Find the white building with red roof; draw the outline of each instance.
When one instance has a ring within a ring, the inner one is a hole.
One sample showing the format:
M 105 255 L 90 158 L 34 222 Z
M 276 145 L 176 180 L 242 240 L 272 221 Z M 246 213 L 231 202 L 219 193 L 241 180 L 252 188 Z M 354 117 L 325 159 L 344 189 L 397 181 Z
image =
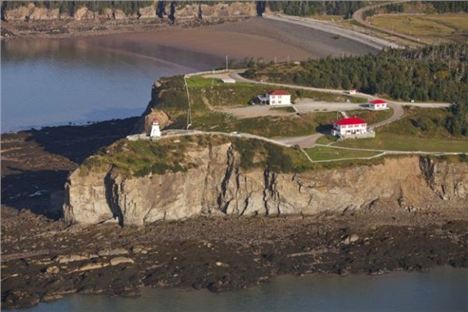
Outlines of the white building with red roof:
M 269 105 L 291 105 L 291 96 L 287 91 L 283 90 L 274 90 L 268 93 L 269 102 Z
M 277 105 L 291 105 L 291 96 L 287 91 L 283 90 L 273 90 L 269 92 L 269 93 L 257 96 L 255 101 L 253 102 L 256 103 L 260 104 Z
M 369 109 L 374 110 L 384 110 L 388 109 L 388 105 L 386 101 L 381 99 L 376 99 L 369 101 L 368 105 Z
M 350 117 L 346 117 L 341 119 L 337 121 L 333 124 L 332 135 L 337 136 L 342 138 L 349 137 L 354 137 L 367 136 L 369 132 L 366 121 L 355 116 Z

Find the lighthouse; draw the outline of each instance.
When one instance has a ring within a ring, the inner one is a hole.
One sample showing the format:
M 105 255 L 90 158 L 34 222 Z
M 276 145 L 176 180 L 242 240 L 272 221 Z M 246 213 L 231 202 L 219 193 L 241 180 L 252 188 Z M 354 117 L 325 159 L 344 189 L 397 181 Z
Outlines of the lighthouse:
M 161 137 L 161 133 L 160 129 L 159 122 L 155 121 L 153 121 L 151 128 L 150 137 L 152 138 L 157 137 Z

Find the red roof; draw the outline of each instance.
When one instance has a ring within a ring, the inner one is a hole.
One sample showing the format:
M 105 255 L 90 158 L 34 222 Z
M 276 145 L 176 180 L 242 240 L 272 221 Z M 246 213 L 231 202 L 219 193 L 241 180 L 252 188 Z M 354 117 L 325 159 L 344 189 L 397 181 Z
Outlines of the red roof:
M 360 124 L 364 124 L 367 122 L 362 119 L 358 118 L 355 116 L 351 117 L 349 117 L 343 118 L 334 123 L 337 125 L 351 125 Z
M 384 104 L 387 102 L 384 100 L 380 99 L 376 99 L 371 101 L 370 100 L 369 104 Z
M 289 93 L 287 91 L 283 90 L 274 90 L 269 93 L 271 95 L 289 95 Z

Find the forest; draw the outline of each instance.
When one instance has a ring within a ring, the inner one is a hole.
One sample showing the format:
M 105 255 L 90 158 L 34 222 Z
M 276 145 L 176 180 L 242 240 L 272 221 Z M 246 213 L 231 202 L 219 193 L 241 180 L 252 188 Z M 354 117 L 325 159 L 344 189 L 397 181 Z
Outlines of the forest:
M 86 7 L 92 11 L 102 13 L 104 9 L 108 8 L 119 9 L 128 14 L 136 14 L 139 8 L 149 6 L 154 4 L 154 1 L 150 1 L 145 1 L 2 1 L 2 11 L 5 10 L 12 9 L 32 3 L 37 7 L 43 7 L 53 9 L 59 8 L 60 13 L 65 13 L 72 16 L 77 9 L 81 7 Z
M 331 15 L 340 15 L 346 18 L 350 18 L 355 11 L 362 7 L 369 5 L 369 1 L 268 1 L 269 8 L 273 11 L 282 11 L 286 14 L 291 15 L 305 16 L 326 14 Z
M 138 9 L 144 7 L 153 5 L 158 8 L 161 13 L 166 5 L 173 7 L 188 4 L 203 4 L 212 5 L 218 3 L 228 3 L 229 1 L 142 1 L 101 1 L 96 0 L 92 1 L 2 1 L 2 11 L 15 8 L 32 2 L 36 7 L 59 8 L 61 13 L 66 13 L 72 16 L 76 9 L 84 6 L 93 11 L 102 13 L 105 8 L 119 9 L 123 11 L 127 14 L 138 14 Z M 281 11 L 289 15 L 307 16 L 314 15 L 339 15 L 349 19 L 355 11 L 376 2 L 374 1 L 256 1 L 259 15 L 263 13 L 267 6 L 274 12 Z M 463 11 L 468 13 L 468 2 L 460 1 L 436 1 L 432 2 L 424 2 L 425 10 L 430 10 L 437 13 L 458 12 Z M 388 13 L 405 11 L 405 6 L 417 6 L 421 0 L 404 4 L 390 4 L 378 10 Z M 366 12 L 366 16 L 370 16 L 378 12 L 374 10 L 370 10 Z
M 454 103 L 452 107 L 452 116 L 447 120 L 446 127 L 455 135 L 468 135 L 468 44 L 449 44 L 451 45 L 430 46 L 416 50 L 390 50 L 381 52 L 376 55 L 369 55 L 354 57 L 330 58 L 302 61 L 300 65 L 288 64 L 265 64 L 253 62 L 248 63 L 249 68 L 244 74 L 247 78 L 266 79 L 273 81 L 325 88 L 354 89 L 367 93 L 390 97 L 394 99 L 409 101 L 440 101 Z
M 374 1 L 268 1 L 268 5 L 272 11 L 283 11 L 285 14 L 302 16 L 319 15 L 327 14 L 328 15 L 339 15 L 349 19 L 355 11 L 361 8 L 378 2 Z M 417 1 L 413 1 L 409 3 L 391 3 L 383 7 L 376 10 L 370 10 L 366 12 L 366 16 L 370 16 L 377 12 L 392 13 L 397 13 L 404 12 L 407 6 L 415 7 L 423 5 L 425 11 L 435 13 L 462 12 L 468 12 L 468 2 L 464 1 L 433 1 L 429 2 Z

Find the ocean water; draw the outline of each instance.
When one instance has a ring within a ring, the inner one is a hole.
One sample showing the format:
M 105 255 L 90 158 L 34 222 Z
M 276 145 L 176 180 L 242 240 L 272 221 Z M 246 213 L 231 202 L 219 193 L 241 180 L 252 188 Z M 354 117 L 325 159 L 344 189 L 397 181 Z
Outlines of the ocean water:
M 2 132 L 12 131 L 47 125 L 61 125 L 70 123 L 82 123 L 140 115 L 144 110 L 150 99 L 152 82 L 161 77 L 208 69 L 220 64 L 219 59 L 196 53 L 155 45 L 149 47 L 137 46 L 135 42 L 122 46 L 114 35 L 93 38 L 49 39 L 19 39 L 2 42 L 1 55 L 1 112 Z
M 286 311 L 386 311 L 412 312 L 421 311 L 427 312 L 434 311 L 446 312 L 468 311 L 468 269 L 439 268 L 426 272 L 397 272 L 378 276 L 360 275 L 349 275 L 344 277 L 330 274 L 313 274 L 302 277 L 286 276 L 275 278 L 272 282 L 256 287 L 217 294 L 202 290 L 166 289 L 145 289 L 140 297 L 134 298 L 109 297 L 98 295 L 75 295 L 50 303 L 42 303 L 35 307 L 21 311 L 41 312 L 70 311 L 68 312 L 101 311 L 110 312 L 131 311 L 135 312 L 208 311 L 242 312 L 251 311 L 267 312 Z

